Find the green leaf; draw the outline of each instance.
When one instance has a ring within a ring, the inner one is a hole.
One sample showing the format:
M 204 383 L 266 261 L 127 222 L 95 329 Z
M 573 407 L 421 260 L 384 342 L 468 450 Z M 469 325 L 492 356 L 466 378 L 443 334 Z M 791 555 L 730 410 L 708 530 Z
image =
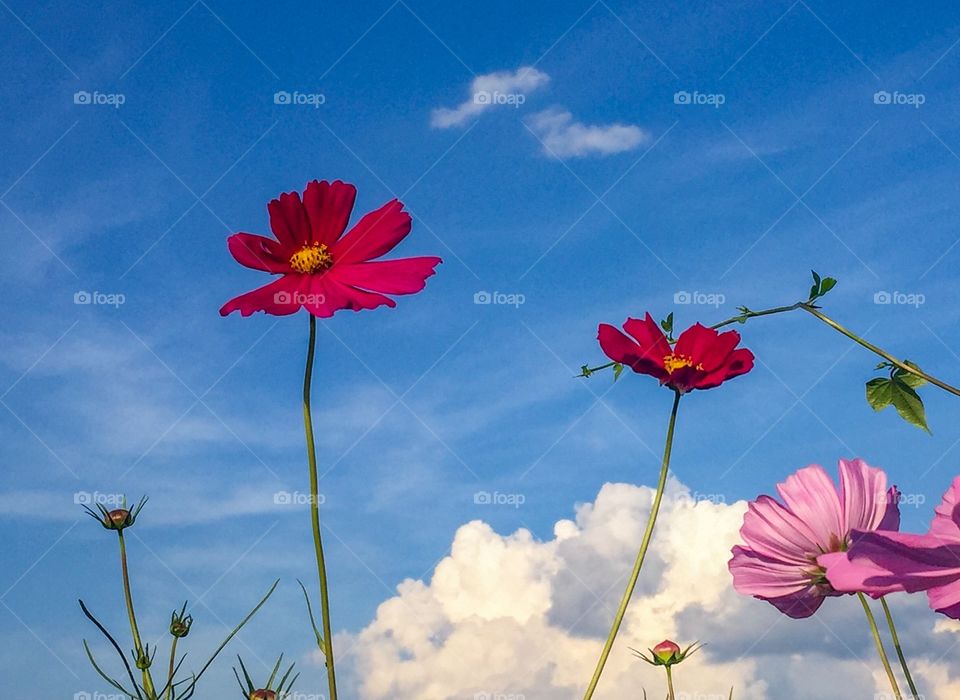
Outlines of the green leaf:
M 866 397 L 868 404 L 876 411 L 880 411 L 893 403 L 893 380 L 885 377 L 871 379 L 866 384 Z
M 671 334 L 673 329 L 674 315 L 671 311 L 666 318 L 660 322 L 661 327 L 667 334 Z
M 820 285 L 818 296 L 822 296 L 826 294 L 836 286 L 837 280 L 833 278 L 828 277 L 823 279 Z
M 620 363 L 615 363 L 613 368 L 614 372 L 614 381 L 616 381 L 620 376 L 624 368 L 624 365 Z
M 893 389 L 892 400 L 894 406 L 901 417 L 906 421 L 930 433 L 931 432 L 926 422 L 924 405 L 916 391 L 901 380 L 894 378 L 892 382 Z
M 893 373 L 893 377 L 901 381 L 908 386 L 915 389 L 927 383 L 925 379 L 909 372 L 901 368 L 897 368 Z M 905 359 L 904 364 L 916 370 L 921 370 L 915 363 Z

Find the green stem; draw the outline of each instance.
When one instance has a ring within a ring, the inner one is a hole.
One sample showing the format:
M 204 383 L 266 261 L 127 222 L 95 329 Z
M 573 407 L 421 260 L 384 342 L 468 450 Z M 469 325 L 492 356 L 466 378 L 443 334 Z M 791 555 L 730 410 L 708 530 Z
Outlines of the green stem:
M 904 654 L 898 636 L 890 609 L 884 596 L 880 598 L 881 603 L 891 635 L 893 643 L 906 679 L 914 698 L 918 700 L 922 697 L 918 692 L 913 680 Z
M 316 340 L 316 317 L 310 314 L 310 331 L 303 390 L 303 408 L 310 482 L 310 502 L 311 522 L 318 573 L 323 634 L 322 650 L 324 654 L 327 673 L 329 696 L 328 700 L 337 700 L 337 696 L 327 577 L 322 544 L 318 502 L 319 498 L 317 465 L 310 399 Z
M 898 368 L 923 379 L 932 384 L 952 394 L 960 396 L 960 390 L 908 364 L 862 338 L 838 323 L 821 312 L 810 304 L 801 304 L 800 307 L 829 326 L 863 347 L 883 358 Z
M 891 685 L 896 700 L 902 700 L 901 692 L 885 651 L 880 637 L 875 618 L 863 593 L 858 592 L 857 595 L 864 609 L 871 632 L 881 660 Z
M 668 700 L 675 700 L 675 695 L 672 676 L 672 671 L 671 666 L 665 666 L 667 679 L 668 691 Z
M 145 653 L 142 644 L 136 619 L 128 568 L 125 540 L 122 529 L 118 529 L 118 534 L 122 579 L 125 601 L 134 644 L 134 649 L 138 659 Z M 149 668 L 142 669 L 144 691 L 149 698 L 156 698 L 156 693 Z
M 594 693 L 618 632 L 639 576 L 652 536 L 667 480 L 678 407 L 681 396 L 676 390 L 667 430 L 664 452 L 657 489 L 639 551 L 625 591 L 620 602 L 613 624 L 583 699 L 590 700 Z
M 172 700 L 174 691 L 173 687 L 175 668 L 175 660 L 177 647 L 179 638 L 177 636 L 173 636 L 170 653 L 167 686 L 167 690 L 165 696 L 168 700 Z

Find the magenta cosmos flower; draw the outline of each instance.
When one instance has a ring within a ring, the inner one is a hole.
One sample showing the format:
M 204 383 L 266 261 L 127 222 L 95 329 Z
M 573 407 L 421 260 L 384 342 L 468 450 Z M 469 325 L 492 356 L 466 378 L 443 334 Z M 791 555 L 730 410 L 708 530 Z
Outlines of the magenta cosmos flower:
M 902 533 L 854 532 L 849 552 L 823 556 L 820 561 L 827 566 L 827 576 L 830 583 L 837 591 L 863 591 L 876 596 L 899 591 L 913 592 L 926 591 L 931 608 L 954 619 L 960 619 L 960 477 L 956 477 L 935 511 L 935 516 L 927 534 L 922 535 Z
M 419 293 L 441 259 L 437 257 L 419 257 L 379 261 L 375 260 L 393 249 L 411 231 L 411 218 L 397 198 L 364 216 L 344 235 L 356 197 L 356 187 L 339 181 L 309 182 L 301 200 L 298 192 L 285 193 L 268 203 L 270 225 L 276 240 L 247 233 L 236 233 L 228 238 L 228 247 L 235 259 L 243 266 L 281 276 L 271 283 L 235 298 L 224 305 L 219 312 L 224 316 L 238 309 L 244 317 L 260 310 L 273 315 L 291 315 L 303 307 L 316 317 L 330 317 L 340 309 L 371 309 L 384 305 L 393 307 L 397 304 L 388 295 Z
M 754 356 L 750 350 L 736 347 L 740 341 L 740 335 L 735 331 L 719 333 L 698 323 L 681 333 L 673 347 L 650 314 L 646 313 L 644 320 L 628 318 L 623 327 L 627 334 L 608 324 L 599 324 L 598 340 L 604 353 L 612 360 L 630 368 L 637 373 L 653 376 L 661 383 L 683 393 L 696 389 L 706 389 L 718 386 L 725 381 L 750 371 L 754 363 Z
M 826 597 L 842 594 L 830 585 L 818 558 L 825 553 L 845 551 L 853 530 L 896 530 L 899 526 L 899 494 L 894 486 L 888 489 L 886 474 L 858 459 L 848 461 L 841 459 L 839 463 L 840 491 L 822 467 L 814 465 L 801 469 L 776 487 L 783 503 L 765 495 L 750 503 L 740 531 L 744 544 L 735 546 L 729 565 L 737 591 L 769 602 L 790 617 L 801 618 L 813 615 Z

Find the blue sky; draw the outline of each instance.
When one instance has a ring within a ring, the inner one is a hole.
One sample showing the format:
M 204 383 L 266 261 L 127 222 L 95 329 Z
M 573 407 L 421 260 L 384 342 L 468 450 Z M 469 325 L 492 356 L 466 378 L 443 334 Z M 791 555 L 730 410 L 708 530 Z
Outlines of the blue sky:
M 604 361 L 595 341 L 596 323 L 674 311 L 679 326 L 797 300 L 806 291 L 811 267 L 841 280 L 826 301 L 828 312 L 878 344 L 949 380 L 959 375 L 955 277 L 958 261 L 960 15 L 951 3 L 905 4 L 786 2 L 639 7 L 627 1 L 446 4 L 408 0 L 315 6 L 305 3 L 61 3 L 50 9 L 10 0 L 0 8 L 5 114 L 0 187 L 4 315 L 0 361 L 4 560 L 0 617 L 5 675 L 29 671 L 39 696 L 59 697 L 98 687 L 78 644 L 88 630 L 73 602 L 80 595 L 122 630 L 113 540 L 85 519 L 73 498 L 78 491 L 152 496 L 132 543 L 142 615 L 158 636 L 177 601 L 204 596 L 196 642 L 209 641 L 279 576 L 283 586 L 234 652 L 302 658 L 311 647 L 294 580 L 313 577 L 306 509 L 274 505 L 274 493 L 306 491 L 299 398 L 307 318 L 218 317 L 222 302 L 267 280 L 231 260 L 224 241 L 232 231 L 269 232 L 265 202 L 314 178 L 348 180 L 360 189 L 355 216 L 400 196 L 414 216 L 414 230 L 395 255 L 440 254 L 445 262 L 420 295 L 400 299 L 397 309 L 337 316 L 320 324 L 315 409 L 337 630 L 357 633 L 404 578 L 428 578 L 460 525 L 480 517 L 502 534 L 524 527 L 541 539 L 607 482 L 653 484 L 670 395 L 640 377 L 573 379 L 577 366 Z M 802 465 L 856 455 L 886 469 L 903 491 L 926 501 L 904 511 L 905 528 L 922 529 L 958 466 L 960 434 L 954 398 L 925 389 L 932 436 L 867 407 L 862 393 L 876 360 L 808 317 L 788 316 L 754 321 L 740 330 L 759 361 L 756 370 L 716 391 L 693 395 L 682 403 L 674 470 L 684 485 L 727 503 L 754 497 Z M 433 111 L 469 102 L 475 77 L 528 66 L 546 77 L 517 104 L 496 105 L 446 129 L 430 125 Z M 565 126 L 595 127 L 608 149 L 571 144 L 577 129 L 550 132 L 543 115 L 566 114 Z M 475 505 L 478 490 L 523 495 L 520 508 Z M 473 303 L 483 291 L 522 296 L 520 306 Z M 278 91 L 322 96 L 316 104 L 274 104 Z M 118 305 L 75 303 L 83 292 L 123 296 Z M 679 291 L 712 295 L 718 304 L 675 304 Z M 97 94 L 106 104 L 76 104 L 77 92 Z M 876 304 L 877 292 L 899 293 L 902 303 Z M 225 660 L 211 684 L 229 678 Z

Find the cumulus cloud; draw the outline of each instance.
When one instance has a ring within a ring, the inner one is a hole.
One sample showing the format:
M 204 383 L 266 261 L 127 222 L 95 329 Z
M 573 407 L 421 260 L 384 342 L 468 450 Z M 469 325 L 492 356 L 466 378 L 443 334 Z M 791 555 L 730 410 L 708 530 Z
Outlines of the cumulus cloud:
M 558 108 L 551 108 L 533 115 L 527 124 L 542 142 L 544 154 L 554 157 L 582 157 L 594 155 L 610 155 L 635 149 L 649 140 L 649 134 L 638 126 L 618 123 L 589 125 L 575 120 L 571 112 Z
M 449 128 L 463 125 L 470 119 L 493 107 L 502 106 L 518 106 L 526 102 L 526 95 L 549 82 L 549 75 L 529 66 L 523 66 L 514 71 L 499 71 L 477 76 L 471 83 L 470 97 L 455 108 L 439 108 L 432 111 L 430 124 L 435 128 Z
M 398 594 L 381 604 L 372 623 L 340 645 L 350 647 L 349 668 L 357 696 L 366 700 L 441 700 L 459 698 L 511 697 L 526 700 L 562 700 L 579 696 L 597 658 L 639 542 L 652 499 L 652 489 L 624 484 L 605 484 L 594 502 L 577 506 L 575 519 L 556 522 L 552 538 L 541 542 L 525 529 L 501 536 L 483 521 L 472 521 L 457 530 L 450 553 L 436 568 L 431 581 L 407 580 L 398 586 Z M 765 603 L 736 595 L 726 565 L 746 504 L 694 500 L 684 486 L 672 481 L 659 522 L 656 539 L 601 684 L 600 698 L 655 696 L 663 692 L 662 672 L 634 659 L 628 647 L 646 648 L 667 637 L 685 644 L 700 638 L 709 645 L 678 669 L 678 691 L 688 698 L 725 698 L 733 686 L 737 700 L 795 700 L 835 696 L 838 679 L 864 697 L 887 691 L 855 599 L 833 599 L 815 619 L 791 622 Z M 923 616 L 927 644 L 913 643 L 917 670 L 932 700 L 955 698 L 959 679 L 928 640 L 936 619 Z

